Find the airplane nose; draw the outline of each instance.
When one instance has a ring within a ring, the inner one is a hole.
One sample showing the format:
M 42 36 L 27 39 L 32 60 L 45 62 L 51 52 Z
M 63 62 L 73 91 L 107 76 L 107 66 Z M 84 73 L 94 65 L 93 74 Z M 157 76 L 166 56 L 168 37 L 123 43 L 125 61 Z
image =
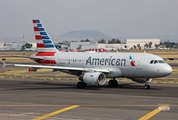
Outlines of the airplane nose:
M 168 63 L 162 70 L 162 71 L 166 76 L 171 74 L 172 72 L 172 68 Z
M 173 71 L 171 66 L 169 64 L 168 66 L 167 71 L 170 75 L 172 72 Z

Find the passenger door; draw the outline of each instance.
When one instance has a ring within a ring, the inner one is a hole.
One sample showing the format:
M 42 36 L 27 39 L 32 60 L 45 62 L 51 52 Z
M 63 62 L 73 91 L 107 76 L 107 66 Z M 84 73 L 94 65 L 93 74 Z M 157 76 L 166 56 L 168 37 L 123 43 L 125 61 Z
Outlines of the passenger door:
M 144 56 L 139 56 L 137 60 L 137 66 L 136 64 L 137 69 L 142 69 L 142 65 L 144 58 Z

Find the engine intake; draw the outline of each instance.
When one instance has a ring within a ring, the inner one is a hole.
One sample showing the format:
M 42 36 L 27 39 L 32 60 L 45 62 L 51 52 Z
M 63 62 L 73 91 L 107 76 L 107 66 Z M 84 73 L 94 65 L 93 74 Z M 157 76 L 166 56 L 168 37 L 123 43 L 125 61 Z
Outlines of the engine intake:
M 98 86 L 104 85 L 106 81 L 106 77 L 104 73 L 98 72 L 88 72 L 84 73 L 82 76 L 81 75 L 79 79 L 86 83 L 86 84 L 93 85 L 100 85 Z

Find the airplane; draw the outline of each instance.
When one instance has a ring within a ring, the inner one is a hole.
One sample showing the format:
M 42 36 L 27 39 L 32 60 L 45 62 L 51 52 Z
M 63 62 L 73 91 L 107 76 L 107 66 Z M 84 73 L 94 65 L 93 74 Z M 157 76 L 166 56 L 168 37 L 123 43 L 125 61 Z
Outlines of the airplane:
M 153 78 L 163 77 L 171 74 L 172 70 L 171 66 L 164 62 L 162 58 L 158 56 L 153 54 L 143 53 L 119 53 L 121 52 L 113 53 L 100 53 L 94 52 L 96 53 L 86 52 L 61 52 L 56 49 L 50 37 L 42 24 L 39 19 L 33 19 L 32 22 L 33 22 L 36 42 L 37 48 L 37 53 L 29 56 L 29 58 L 40 64 L 39 65 L 19 64 L 13 64 L 14 66 L 31 68 L 31 70 L 35 70 L 40 68 L 53 69 L 53 71 L 59 71 L 78 76 L 80 81 L 76 84 L 78 88 L 85 88 L 88 86 L 86 85 L 101 86 L 107 82 L 106 77 L 112 79 L 108 81 L 108 85 L 111 87 L 115 87 L 119 84 L 116 78 L 128 78 L 136 82 L 145 84 L 144 87 L 146 89 L 150 89 L 149 81 L 150 83 Z M 5 67 L 5 62 L 4 65 Z

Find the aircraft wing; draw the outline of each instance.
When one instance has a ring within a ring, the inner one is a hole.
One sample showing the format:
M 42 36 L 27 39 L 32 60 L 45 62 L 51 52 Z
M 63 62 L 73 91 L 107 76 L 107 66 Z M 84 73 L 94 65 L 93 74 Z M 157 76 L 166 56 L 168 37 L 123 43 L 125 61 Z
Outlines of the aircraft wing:
M 27 58 L 31 58 L 29 56 L 17 55 L 7 55 L 3 56 L 0 57 L 8 58 L 11 57 L 9 58 L 14 57 Z
M 105 69 L 101 68 L 87 68 L 75 67 L 71 67 L 57 66 L 53 66 L 39 65 L 34 65 L 20 64 L 10 64 L 18 67 L 25 67 L 29 68 L 27 67 L 36 68 L 41 68 L 52 69 L 67 70 L 82 71 L 96 71 L 106 73 L 110 73 L 110 71 L 109 70 L 104 68 Z M 6 63 L 2 63 L 4 64 Z M 4 66 L 6 65 L 2 65 Z

